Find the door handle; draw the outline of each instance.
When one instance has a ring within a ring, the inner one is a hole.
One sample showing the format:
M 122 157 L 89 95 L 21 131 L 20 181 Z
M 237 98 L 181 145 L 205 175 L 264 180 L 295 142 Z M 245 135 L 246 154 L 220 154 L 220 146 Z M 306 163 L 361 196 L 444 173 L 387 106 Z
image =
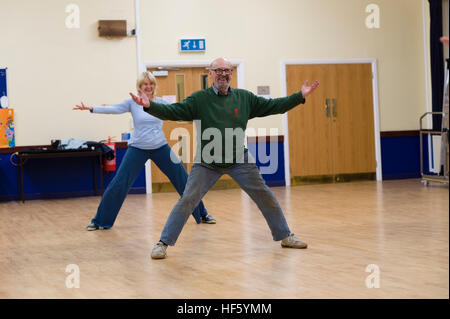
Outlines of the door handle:
M 325 108 L 326 110 L 326 117 L 330 117 L 330 99 L 328 98 L 326 98 Z
M 332 109 L 333 117 L 337 117 L 337 105 L 336 100 L 334 97 L 332 100 Z

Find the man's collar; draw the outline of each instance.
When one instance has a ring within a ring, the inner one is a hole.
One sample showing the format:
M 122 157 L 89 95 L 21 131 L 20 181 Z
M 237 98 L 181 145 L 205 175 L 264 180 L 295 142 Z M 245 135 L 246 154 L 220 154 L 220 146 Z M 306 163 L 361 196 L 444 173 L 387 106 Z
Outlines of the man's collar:
M 218 90 L 214 85 L 213 83 L 212 86 L 213 90 L 217 96 L 218 94 L 219 96 L 219 92 Z M 231 93 L 232 89 L 230 85 L 228 88 L 228 93 Z

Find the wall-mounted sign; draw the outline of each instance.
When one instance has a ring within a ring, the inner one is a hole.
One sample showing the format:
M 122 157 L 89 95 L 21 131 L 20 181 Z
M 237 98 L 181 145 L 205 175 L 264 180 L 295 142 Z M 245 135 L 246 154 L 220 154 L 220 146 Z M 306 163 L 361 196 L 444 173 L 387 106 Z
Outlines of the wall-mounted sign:
M 169 103 L 172 104 L 172 103 L 176 103 L 176 95 L 163 95 L 162 98 L 163 99 Z
M 154 70 L 156 71 L 152 71 L 152 73 L 155 77 L 160 76 L 168 76 L 168 71 L 166 70 Z
M 206 40 L 204 39 L 181 39 L 179 43 L 179 48 L 180 52 L 205 52 L 206 48 Z
M 273 97 L 270 94 L 270 86 L 257 86 L 257 95 L 261 97 L 263 97 L 267 99 L 271 99 Z
M 257 94 L 260 95 L 266 95 L 270 94 L 270 86 L 257 86 Z

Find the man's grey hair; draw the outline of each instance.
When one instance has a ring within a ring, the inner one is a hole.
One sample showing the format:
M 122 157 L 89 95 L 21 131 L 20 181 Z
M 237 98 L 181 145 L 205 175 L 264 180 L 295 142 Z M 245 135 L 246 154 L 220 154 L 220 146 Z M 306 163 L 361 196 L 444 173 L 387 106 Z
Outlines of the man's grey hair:
M 217 60 L 222 59 L 231 65 L 229 66 L 232 67 L 232 65 L 230 61 L 226 58 L 217 58 L 213 60 L 207 68 L 208 69 L 210 70 L 213 69 L 213 66 Z

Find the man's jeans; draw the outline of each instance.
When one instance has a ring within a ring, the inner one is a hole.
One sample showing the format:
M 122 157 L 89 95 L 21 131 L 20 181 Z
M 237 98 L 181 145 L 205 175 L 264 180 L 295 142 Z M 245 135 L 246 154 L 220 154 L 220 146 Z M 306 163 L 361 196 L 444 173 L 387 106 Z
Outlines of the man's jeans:
M 263 179 L 257 167 L 254 163 L 250 163 L 245 153 L 245 163 L 237 163 L 228 168 L 218 168 L 202 163 L 196 163 L 192 166 L 184 192 L 182 196 L 172 210 L 164 227 L 160 240 L 166 244 L 173 246 L 177 240 L 193 208 L 197 206 L 201 199 L 223 174 L 229 174 L 252 199 L 258 206 L 267 222 L 272 233 L 273 238 L 276 242 L 290 236 L 290 231 L 282 211 L 274 195 Z

